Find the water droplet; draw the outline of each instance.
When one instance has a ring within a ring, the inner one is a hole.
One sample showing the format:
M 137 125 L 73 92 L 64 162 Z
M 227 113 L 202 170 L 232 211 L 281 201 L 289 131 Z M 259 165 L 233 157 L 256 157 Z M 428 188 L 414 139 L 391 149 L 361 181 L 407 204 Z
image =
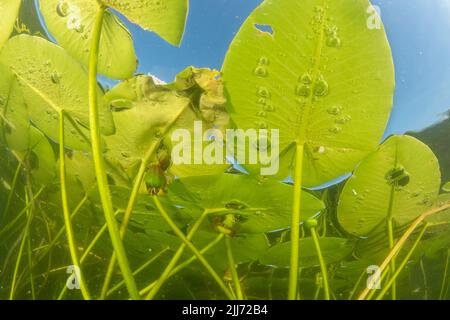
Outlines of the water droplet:
M 75 31 L 79 33 L 82 33 L 83 32 L 85 27 L 84 26 L 84 25 L 80 23 L 75 26 Z
M 319 76 L 319 78 L 316 83 L 314 87 L 314 95 L 319 97 L 327 95 L 329 91 L 329 87 L 328 84 L 323 77 L 324 76 Z
M 263 98 L 268 98 L 270 97 L 270 93 L 268 89 L 264 87 L 259 87 L 258 91 L 257 92 L 258 95 Z
M 264 111 L 259 111 L 258 113 L 257 111 L 257 116 L 262 117 L 267 117 L 267 113 Z
M 275 111 L 275 107 L 271 104 L 268 104 L 264 105 L 263 109 L 268 112 L 272 112 Z
M 326 111 L 329 113 L 329 114 L 337 116 L 341 114 L 342 112 L 342 107 L 338 105 L 336 105 L 331 107 Z
M 269 65 L 270 61 L 269 60 L 266 56 L 263 56 L 259 58 L 258 63 L 258 64 L 262 66 L 267 65 Z
M 342 128 L 338 126 L 335 126 L 331 128 L 330 127 L 329 131 L 336 134 L 340 133 L 342 130 Z
M 326 43 L 328 47 L 336 48 L 340 48 L 342 44 L 341 39 L 339 37 L 335 36 L 328 37 Z
M 255 68 L 254 73 L 256 76 L 261 77 L 266 77 L 268 76 L 268 72 L 266 68 L 261 66 L 259 66 Z
M 297 96 L 298 95 L 304 97 L 309 97 L 311 92 L 309 85 L 299 84 L 296 89 Z
M 323 146 L 318 146 L 320 147 L 316 147 L 314 151 L 317 153 L 322 154 L 324 154 L 326 152 L 326 148 Z
M 69 13 L 69 6 L 67 2 L 64 1 L 66 0 L 61 0 L 57 5 L 56 10 L 57 14 L 61 17 L 66 17 Z
M 300 81 L 305 84 L 311 84 L 312 82 L 312 77 L 309 73 L 305 73 L 300 77 Z
M 335 120 L 335 123 L 340 124 L 345 124 L 349 122 L 350 120 L 351 122 L 352 117 L 348 115 L 345 115 Z

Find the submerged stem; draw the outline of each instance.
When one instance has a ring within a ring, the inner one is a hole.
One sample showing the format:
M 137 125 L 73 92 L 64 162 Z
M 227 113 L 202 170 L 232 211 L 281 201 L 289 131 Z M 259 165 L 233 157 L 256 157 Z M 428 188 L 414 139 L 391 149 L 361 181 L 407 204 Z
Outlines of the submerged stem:
M 162 286 L 166 281 L 168 279 L 171 272 L 175 267 L 184 251 L 186 244 L 182 243 L 174 255 L 169 263 L 166 267 L 154 286 L 145 299 L 149 300 L 153 299 L 157 294 Z M 209 211 L 205 210 L 200 217 L 193 226 L 185 238 L 189 241 L 191 241 L 193 237 L 199 228 L 206 217 Z
M 160 213 L 163 218 L 168 224 L 174 232 L 186 245 L 194 254 L 200 262 L 210 274 L 219 286 L 230 300 L 234 300 L 233 296 L 228 289 L 223 281 L 220 277 L 194 245 L 189 241 L 183 233 L 176 225 L 167 213 L 163 207 L 157 196 L 154 196 L 153 198 L 158 209 Z
M 323 258 L 322 252 L 320 246 L 319 240 L 317 234 L 316 229 L 317 228 L 314 227 L 310 228 L 311 233 L 315 246 L 320 265 L 322 276 L 323 278 L 324 296 L 326 300 L 330 300 L 330 293 L 329 289 L 328 276 L 326 264 Z
M 172 270 L 173 271 L 169 274 L 169 278 L 176 274 L 188 266 L 197 259 L 197 256 L 193 255 L 192 257 L 182 263 Z M 223 239 L 224 235 L 225 234 L 221 233 L 211 242 L 206 246 L 199 251 L 202 255 L 204 254 L 217 244 Z M 157 281 L 155 281 L 150 284 L 140 291 L 141 296 L 142 295 L 146 293 L 152 289 L 156 284 Z M 109 291 L 108 294 L 112 294 L 111 290 L 116 290 L 116 287 Z
M 419 216 L 408 228 L 389 253 L 388 255 L 380 266 L 379 271 L 382 273 L 386 268 L 390 262 L 398 253 L 403 247 L 406 241 L 411 235 L 414 231 L 424 220 L 426 218 L 434 214 L 436 214 L 450 208 L 450 203 L 445 203 L 426 212 Z M 357 300 L 364 300 L 369 293 L 370 287 L 373 287 L 374 283 L 376 280 L 374 277 L 372 280 L 359 296 Z
M 439 298 L 439 300 L 443 300 L 444 296 L 445 288 L 445 286 L 447 282 L 447 276 L 449 267 L 450 253 L 450 249 L 447 249 L 446 259 L 444 271 L 441 287 Z
M 388 218 L 387 224 L 389 243 L 389 248 L 391 251 L 394 246 L 394 231 L 392 218 Z M 396 269 L 395 257 L 393 257 L 390 263 L 390 271 L 391 275 L 389 279 L 392 279 L 395 273 Z M 396 300 L 396 282 L 394 277 L 394 281 L 392 283 L 392 289 L 391 293 L 392 297 L 392 300 Z M 388 281 L 391 282 L 390 280 Z
M 31 223 L 33 215 L 33 214 L 32 210 L 29 210 L 30 206 L 29 205 L 29 198 L 28 194 L 25 189 L 25 196 L 27 208 L 27 222 L 24 230 L 23 231 L 22 239 L 21 240 L 18 254 L 13 274 L 10 292 L 9 299 L 9 300 L 13 300 L 14 298 L 15 291 L 18 271 L 19 269 L 23 252 Z
M 428 227 L 428 224 L 425 224 L 425 225 L 415 242 L 412 247 L 409 251 L 406 256 L 403 260 L 399 267 L 395 272 L 393 271 L 392 270 L 393 274 L 378 296 L 377 296 L 376 300 L 381 300 L 389 289 L 394 286 L 396 280 L 408 262 L 413 253 L 417 247 L 425 232 Z
M 99 47 L 105 9 L 104 5 L 100 5 L 96 18 L 94 27 L 92 33 L 92 39 L 89 63 L 89 101 L 90 109 L 89 113 L 90 123 L 90 129 L 92 144 L 92 150 L 98 187 L 102 205 L 110 236 L 115 253 L 128 290 L 132 299 L 140 299 L 135 280 L 132 274 L 128 259 L 120 235 L 119 228 L 114 216 L 111 194 L 107 179 L 102 151 L 100 134 L 98 98 L 97 93 L 97 74 Z
M 6 205 L 3 211 L 1 218 L 4 222 L 5 220 L 12 202 L 13 195 L 14 195 L 18 179 L 22 166 L 22 162 L 20 161 L 18 161 L 18 163 L 13 179 L 10 191 L 9 192 Z
M 297 296 L 298 271 L 299 261 L 299 233 L 300 219 L 301 197 L 302 175 L 304 144 L 296 143 L 296 160 L 294 178 L 293 206 L 292 210 L 291 233 L 291 247 L 290 264 L 289 281 L 288 300 L 295 300 Z
M 238 274 L 236 269 L 236 265 L 234 259 L 232 251 L 231 242 L 231 238 L 227 236 L 225 239 L 226 248 L 228 260 L 229 268 L 231 272 L 233 282 L 237 300 L 244 300 L 244 297 L 242 291 Z
M 59 118 L 59 152 L 60 174 L 60 181 L 61 197 L 64 220 L 67 239 L 72 263 L 75 269 L 80 271 L 76 274 L 79 278 L 80 289 L 84 299 L 86 300 L 90 300 L 90 294 L 88 289 L 84 281 L 83 272 L 81 271 L 80 264 L 78 259 L 77 250 L 74 234 L 71 221 L 71 216 L 68 201 L 67 195 L 66 176 L 65 157 L 64 146 L 64 111 L 60 111 Z

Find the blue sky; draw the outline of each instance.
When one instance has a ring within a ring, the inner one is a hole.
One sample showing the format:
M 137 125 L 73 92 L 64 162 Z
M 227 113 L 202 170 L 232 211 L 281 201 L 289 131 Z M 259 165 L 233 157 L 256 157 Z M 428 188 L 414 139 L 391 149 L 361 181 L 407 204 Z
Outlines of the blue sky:
M 385 24 L 393 52 L 396 69 L 396 88 L 394 108 L 386 134 L 396 133 L 400 134 L 410 130 L 418 130 L 443 119 L 442 113 L 450 108 L 450 0 L 375 0 L 372 2 L 380 7 L 382 18 Z M 191 0 L 188 22 L 182 45 L 178 48 L 169 45 L 155 35 L 128 23 L 135 40 L 135 46 L 140 63 L 139 72 L 153 74 L 166 81 L 171 81 L 178 72 L 190 65 L 220 69 L 229 45 L 245 19 L 262 1 L 258 0 Z

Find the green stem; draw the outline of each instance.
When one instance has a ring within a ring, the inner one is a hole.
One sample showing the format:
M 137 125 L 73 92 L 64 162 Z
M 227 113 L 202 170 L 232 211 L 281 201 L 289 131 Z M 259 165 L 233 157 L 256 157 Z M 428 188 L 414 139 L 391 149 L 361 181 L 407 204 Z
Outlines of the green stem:
M 27 203 L 25 207 L 17 214 L 16 218 L 3 228 L 0 232 L 0 237 L 4 237 L 2 236 L 7 232 L 22 218 L 24 214 L 26 214 L 28 209 L 32 206 L 33 201 L 34 201 L 40 196 L 44 189 L 44 187 L 41 187 L 41 188 L 33 197 L 32 201 Z
M 89 62 L 89 103 L 90 109 L 89 113 L 90 123 L 90 129 L 92 145 L 92 150 L 98 187 L 103 209 L 114 251 L 117 257 L 118 263 L 126 283 L 130 295 L 132 299 L 140 299 L 138 291 L 121 238 L 117 222 L 114 216 L 111 194 L 107 179 L 102 151 L 100 134 L 97 86 L 97 74 L 99 47 L 102 27 L 105 9 L 104 5 L 100 5 L 96 18 L 92 34 L 92 41 Z
M 163 272 L 160 277 L 157 281 L 155 285 L 146 297 L 146 300 L 150 300 L 154 299 L 157 294 L 162 286 L 166 281 L 168 279 L 171 272 L 175 267 L 184 251 L 186 244 L 182 243 Z M 209 211 L 205 210 L 200 217 L 193 226 L 185 238 L 190 242 L 196 233 L 206 217 Z
M 169 246 L 162 249 L 162 250 L 152 257 L 133 272 L 134 277 L 135 276 L 142 272 L 144 270 L 154 262 L 160 258 L 163 254 L 170 250 Z M 111 295 L 112 294 L 119 289 L 124 285 L 124 281 L 122 280 L 107 292 L 107 296 Z M 142 289 L 139 294 L 143 295 L 147 292 L 142 292 Z M 156 284 L 156 280 L 154 283 Z
M 244 300 L 244 297 L 242 291 L 238 274 L 236 269 L 236 265 L 234 259 L 232 251 L 231 242 L 231 238 L 227 236 L 225 239 L 226 248 L 228 260 L 229 270 L 230 268 L 231 273 L 237 300 Z
M 397 278 L 403 270 L 407 263 L 409 262 L 410 258 L 414 252 L 428 227 L 428 223 L 427 225 L 426 223 L 412 247 L 409 251 L 406 256 L 403 260 L 399 267 L 393 274 L 386 285 L 385 285 L 380 293 L 377 297 L 376 300 L 381 300 L 389 289 L 394 286 L 395 282 Z
M 26 243 L 26 239 L 29 233 L 29 229 L 32 221 L 33 214 L 32 210 L 27 209 L 27 222 L 24 230 L 19 248 L 18 256 L 17 257 L 12 280 L 9 298 L 9 300 L 13 300 L 14 298 L 15 291 L 18 271 L 20 266 L 21 260 L 23 253 L 24 248 Z M 25 189 L 25 196 L 27 208 L 30 208 L 29 203 L 29 197 L 27 192 Z
M 62 206 L 63 211 L 66 234 L 71 258 L 72 263 L 75 268 L 79 270 L 78 279 L 80 285 L 80 289 L 84 299 L 86 300 L 90 300 L 90 294 L 88 289 L 84 281 L 84 277 L 80 265 L 78 258 L 77 251 L 77 247 L 72 226 L 68 201 L 66 181 L 65 153 L 64 146 L 65 142 L 64 129 L 64 125 L 65 119 L 64 112 L 65 111 L 61 110 L 59 116 L 59 152 L 60 174 L 60 183 Z
M 288 300 L 295 300 L 297 297 L 298 273 L 299 261 L 299 236 L 300 218 L 301 198 L 302 176 L 304 146 L 304 144 L 296 143 L 296 161 L 294 177 L 293 207 L 292 209 L 291 234 L 291 247 L 290 264 L 289 281 Z
M 32 258 L 31 239 L 29 229 L 28 231 L 27 239 L 28 255 L 28 266 L 29 270 L 30 282 L 31 291 L 32 299 L 34 300 L 36 299 L 35 290 L 34 279 L 33 275 Z
M 444 271 L 441 287 L 439 298 L 439 300 L 443 300 L 446 286 L 448 270 L 449 266 L 450 254 L 450 249 L 447 249 L 446 261 Z
M 395 240 L 394 239 L 394 231 L 392 218 L 388 218 L 387 223 L 388 232 L 389 244 L 389 249 L 391 250 L 393 249 Z M 393 257 L 390 264 L 391 279 L 395 273 L 396 269 L 395 257 Z M 395 279 L 392 284 L 392 289 L 391 293 L 392 297 L 392 300 L 396 300 L 396 284 Z
M 360 285 L 362 280 L 366 274 L 366 270 L 363 270 L 361 274 L 358 279 L 349 295 L 348 300 L 352 300 L 353 297 L 356 292 L 356 291 Z
M 404 245 L 407 240 L 418 226 L 428 217 L 441 212 L 449 208 L 450 208 L 450 201 L 441 205 L 431 209 L 425 212 L 418 217 L 407 229 L 400 239 L 396 242 L 395 246 L 391 249 L 389 253 L 380 266 L 379 269 L 381 273 L 386 269 L 390 262 L 398 253 L 402 249 Z M 358 300 L 363 300 L 366 298 L 370 291 L 369 287 L 374 285 L 375 278 L 361 293 L 358 297 Z
M 320 246 L 320 244 L 315 227 L 314 227 L 310 229 L 311 233 L 315 246 L 320 265 L 322 276 L 323 278 L 324 296 L 326 300 L 330 300 L 330 295 L 328 277 L 327 269 L 325 261 L 324 261 Z
M 169 278 L 173 276 L 187 267 L 193 262 L 197 260 L 197 256 L 193 255 L 192 257 L 182 263 L 172 270 L 172 271 L 169 276 Z M 225 234 L 221 233 L 211 242 L 206 246 L 199 251 L 203 255 L 212 248 L 216 245 L 223 239 L 224 235 Z M 155 281 L 140 291 L 141 296 L 142 295 L 146 293 L 152 289 L 156 284 L 157 281 Z
M 186 245 L 194 254 L 200 262 L 210 274 L 219 286 L 230 300 L 234 300 L 234 298 L 222 280 L 208 262 L 196 248 L 186 237 L 183 233 L 176 225 L 172 220 L 163 207 L 157 196 L 153 196 L 154 200 L 157 207 L 160 213 L 163 218 L 168 224 L 174 232 Z
M 22 167 L 22 165 L 21 161 L 19 161 L 14 175 L 11 187 L 11 189 L 8 195 L 7 202 L 2 215 L 2 220 L 5 221 L 7 215 L 12 202 L 12 199 L 15 192 L 15 190 L 20 172 Z
M 107 230 L 107 224 L 104 224 L 94 237 L 93 239 L 83 253 L 83 254 L 80 259 L 80 264 L 82 264 L 88 256 L 91 251 L 95 245 L 101 237 Z M 67 289 L 67 286 L 64 286 L 58 297 L 58 300 L 61 300 L 64 296 L 65 293 Z M 116 215 L 121 211 L 119 210 L 114 214 Z

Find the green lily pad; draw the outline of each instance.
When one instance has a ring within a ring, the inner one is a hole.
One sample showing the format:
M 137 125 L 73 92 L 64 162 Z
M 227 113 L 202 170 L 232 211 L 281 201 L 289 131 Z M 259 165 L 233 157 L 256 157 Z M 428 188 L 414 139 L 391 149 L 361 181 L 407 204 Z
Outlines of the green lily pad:
M 86 66 L 88 66 L 91 43 L 91 36 L 97 14 L 100 8 L 97 1 L 87 0 L 46 0 L 40 2 L 40 9 L 46 23 L 47 28 L 61 46 L 66 49 L 69 54 Z M 111 78 L 118 79 L 126 79 L 132 76 L 137 67 L 137 58 L 136 58 L 131 35 L 125 26 L 113 13 L 106 11 L 104 15 L 99 51 L 98 72 Z
M 39 37 L 24 35 L 12 37 L 0 52 L 0 63 L 8 67 L 21 85 L 22 93 L 27 106 L 30 119 L 36 127 L 52 140 L 59 141 L 59 112 L 64 111 L 66 115 L 65 126 L 65 137 L 66 147 L 78 150 L 86 150 L 90 149 L 88 141 L 89 133 L 87 129 L 89 125 L 88 98 L 88 78 L 85 70 L 61 48 L 54 44 Z M 109 110 L 101 105 L 100 112 L 100 126 L 103 134 L 111 134 L 115 131 L 112 116 Z M 101 101 L 102 95 L 99 89 L 98 93 L 99 101 Z
M 374 29 L 367 28 L 367 12 L 370 2 L 366 0 L 345 1 L 299 0 L 266 0 L 250 15 L 231 44 L 223 66 L 223 76 L 227 92 L 230 98 L 229 105 L 230 115 L 238 128 L 279 130 L 280 171 L 278 177 L 285 178 L 291 173 L 295 162 L 295 144 L 305 144 L 303 175 L 305 186 L 317 186 L 351 171 L 356 164 L 376 148 L 386 126 L 392 105 L 394 89 L 394 70 L 391 52 L 384 28 Z M 246 164 L 247 169 L 253 172 L 256 168 Z
M 386 222 L 388 218 L 392 218 L 396 224 L 401 225 L 407 224 L 427 210 L 437 197 L 440 186 L 440 171 L 438 161 L 433 153 L 425 144 L 414 138 L 407 136 L 392 136 L 381 145 L 379 149 L 368 157 L 361 163 L 352 176 L 347 182 L 341 194 L 337 214 L 339 222 L 345 230 L 354 235 L 361 236 L 367 235 L 378 226 Z
M 111 0 L 103 0 L 104 3 L 120 12 L 132 22 L 147 30 L 154 32 L 173 45 L 179 45 L 183 36 L 188 10 L 188 0 L 129 0 L 125 1 Z
M 234 214 L 237 219 L 237 223 L 233 228 L 236 233 L 261 233 L 289 227 L 291 220 L 293 186 L 270 180 L 258 180 L 251 176 L 231 174 L 221 174 L 223 175 L 210 176 L 190 177 L 177 180 L 169 187 L 169 197 L 173 203 L 188 207 L 196 206 L 201 212 L 205 209 L 222 209 L 227 211 L 210 215 L 210 221 L 214 226 L 218 221 L 213 217 Z M 302 192 L 302 220 L 307 220 L 322 210 L 324 207 L 323 202 L 306 192 Z

